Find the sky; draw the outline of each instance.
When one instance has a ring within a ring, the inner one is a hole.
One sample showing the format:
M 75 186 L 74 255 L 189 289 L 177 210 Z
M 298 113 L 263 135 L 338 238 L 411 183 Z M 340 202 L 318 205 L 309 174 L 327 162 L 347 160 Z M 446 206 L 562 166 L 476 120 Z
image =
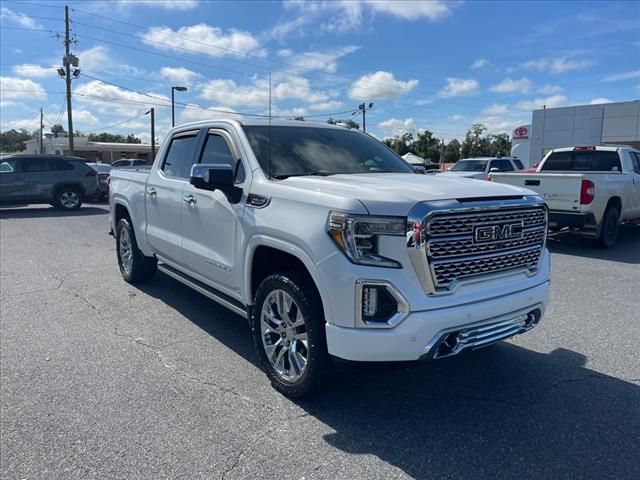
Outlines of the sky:
M 74 129 L 86 133 L 132 133 L 149 142 L 149 107 L 155 107 L 156 131 L 160 141 L 171 126 L 171 86 L 185 86 L 187 92 L 176 92 L 176 123 L 216 118 L 269 114 L 269 79 L 271 75 L 271 115 L 282 117 L 304 116 L 307 121 L 325 121 L 330 117 L 363 122 L 357 105 L 373 103 L 366 116 L 367 131 L 380 138 L 428 129 L 446 140 L 463 137 L 473 123 L 483 123 L 492 133 L 509 132 L 516 126 L 530 122 L 532 109 L 640 99 L 640 2 L 600 2 L 368 1 L 212 1 L 204 0 L 18 1 L 2 0 L 0 16 L 1 129 L 39 128 L 39 108 L 44 108 L 45 129 L 58 122 L 67 127 L 64 80 L 57 75 L 64 53 L 64 5 L 69 6 L 73 42 L 70 49 L 79 59 L 79 75 L 72 83 Z

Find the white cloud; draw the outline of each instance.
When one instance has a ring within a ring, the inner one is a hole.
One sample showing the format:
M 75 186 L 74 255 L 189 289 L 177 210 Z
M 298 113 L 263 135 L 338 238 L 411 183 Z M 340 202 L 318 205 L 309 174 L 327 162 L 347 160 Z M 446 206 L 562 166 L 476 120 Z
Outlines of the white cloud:
M 489 116 L 475 118 L 474 123 L 482 123 L 487 129 L 487 133 L 493 134 L 504 133 L 510 133 L 517 126 L 527 122 L 523 119 L 507 118 L 500 116 L 489 115 Z
M 276 105 L 272 105 L 272 115 L 276 116 L 285 117 L 289 117 L 293 118 L 302 116 L 303 117 L 307 115 L 307 109 L 303 107 L 298 107 L 281 109 Z M 268 110 L 263 113 L 268 114 Z
M 375 11 L 385 13 L 407 20 L 417 20 L 422 18 L 426 18 L 431 21 L 436 21 L 451 15 L 451 8 L 456 3 L 437 0 L 366 0 L 367 5 Z
M 118 3 L 123 6 L 139 6 L 158 7 L 167 10 L 189 10 L 195 8 L 198 4 L 198 0 L 118 0 Z
M 538 88 L 536 91 L 538 94 L 550 96 L 551 95 L 555 95 L 564 93 L 564 91 L 563 87 L 557 85 L 553 85 L 547 84 Z
M 160 72 L 161 76 L 170 80 L 173 82 L 178 83 L 190 84 L 194 80 L 201 76 L 198 73 L 183 67 L 163 67 Z
M 77 103 L 94 106 L 100 111 L 115 111 L 117 114 L 130 116 L 137 111 L 142 111 L 152 106 L 170 106 L 170 99 L 166 95 L 150 92 L 147 94 L 156 98 L 152 98 L 143 94 L 124 90 L 118 87 L 94 80 L 90 82 L 80 84 L 74 89 L 73 94 Z
M 222 29 L 202 23 L 195 25 L 181 27 L 175 31 L 168 27 L 152 27 L 146 32 L 138 35 L 145 43 L 163 50 L 176 50 L 184 52 L 185 49 L 193 52 L 209 55 L 214 54 L 220 56 L 237 56 L 249 53 L 262 54 L 258 40 L 249 32 L 234 29 L 230 29 L 225 33 Z
M 112 54 L 107 47 L 98 45 L 82 51 L 78 51 L 77 55 L 80 60 L 80 67 L 82 71 L 84 69 L 90 72 L 93 71 L 101 71 L 109 68 L 115 65 L 115 62 Z
M 341 101 L 333 100 L 325 102 L 315 103 L 308 106 L 309 110 L 322 111 L 329 111 L 336 110 L 342 108 L 343 104 Z
M 457 114 L 455 114 L 448 117 L 448 120 L 453 121 L 459 121 L 464 120 L 465 117 L 461 115 Z
M 558 57 L 556 58 L 541 58 L 532 60 L 525 62 L 520 65 L 524 69 L 540 71 L 545 71 L 554 74 L 559 74 L 571 71 L 584 69 L 593 66 L 596 62 L 592 59 L 578 59 L 567 57 Z
M 12 77 L 0 76 L 0 90 L 3 100 L 24 99 L 42 99 L 46 98 L 46 93 L 41 85 L 28 79 L 23 79 Z
M 13 68 L 14 73 L 20 76 L 26 77 L 37 78 L 48 77 L 57 75 L 57 67 L 45 67 L 40 65 L 34 64 L 21 64 L 19 65 L 15 65 Z
M 477 93 L 479 88 L 479 84 L 476 80 L 470 79 L 447 78 L 447 85 L 437 93 L 441 96 L 469 96 Z
M 602 97 L 598 97 L 591 100 L 590 103 L 591 105 L 604 104 L 609 103 L 613 103 L 613 100 L 611 100 L 607 98 Z
M 287 48 L 288 49 L 281 49 L 277 51 L 277 54 L 282 57 L 290 57 L 293 53 L 293 51 L 292 50 Z
M 403 120 L 392 118 L 379 123 L 378 126 L 385 134 L 390 135 L 401 135 L 406 132 L 410 132 L 413 133 L 417 131 L 417 126 L 415 120 L 410 118 Z
M 628 80 L 631 79 L 640 78 L 640 70 L 634 70 L 636 71 L 631 71 L 622 73 L 614 74 L 606 77 L 602 80 L 609 82 L 614 81 Z
M 3 6 L 0 10 L 0 20 L 5 22 L 12 23 L 28 28 L 39 28 L 41 27 L 35 20 L 28 16 L 22 13 L 15 12 Z
M 200 97 L 208 100 L 235 106 L 268 106 L 269 90 L 268 80 L 261 78 L 255 78 L 251 84 L 241 85 L 230 79 L 215 79 L 203 84 Z M 276 79 L 272 84 L 272 101 L 296 100 L 313 103 L 321 103 L 329 100 L 329 95 L 320 91 L 314 91 L 307 79 L 297 76 L 288 76 L 285 81 Z
M 474 61 L 471 66 L 471 69 L 480 69 L 485 67 L 489 65 L 489 60 L 483 58 L 479 58 Z
M 508 113 L 509 113 L 509 108 L 507 105 L 503 104 L 493 104 L 488 107 L 486 107 L 483 111 L 484 114 L 491 115 L 504 115 Z
M 76 121 L 78 125 L 86 124 L 87 125 L 98 125 L 99 121 L 90 111 L 86 110 L 78 109 L 73 109 L 73 118 L 75 124 Z
M 364 99 L 368 100 L 381 99 L 407 94 L 418 85 L 418 80 L 414 79 L 406 81 L 397 80 L 392 73 L 384 71 L 377 71 L 377 72 L 364 75 L 353 83 L 349 92 L 349 96 L 353 99 L 359 100 Z
M 236 114 L 234 109 L 224 106 L 210 106 L 211 110 L 200 108 L 197 105 L 189 103 L 187 107 L 180 110 L 182 110 L 178 115 L 178 119 L 179 123 L 184 123 L 208 120 L 215 118 L 228 118 L 239 119 L 243 116 Z
M 294 54 L 291 50 L 287 49 L 279 51 L 278 54 L 287 58 L 287 63 L 292 65 L 297 72 L 312 70 L 317 70 L 329 73 L 335 73 L 337 69 L 337 61 L 341 58 L 360 49 L 358 46 L 347 46 L 328 51 L 310 51 Z
M 492 85 L 489 90 L 496 93 L 508 94 L 513 93 L 528 93 L 531 87 L 531 82 L 527 77 L 523 77 L 515 81 L 514 79 L 508 78 L 497 84 Z
M 537 98 L 533 100 L 522 101 L 517 103 L 515 107 L 519 110 L 526 111 L 530 111 L 543 108 L 544 105 L 548 108 L 554 108 L 564 106 L 566 106 L 568 102 L 568 98 L 563 95 L 553 95 L 548 97 L 542 98 Z

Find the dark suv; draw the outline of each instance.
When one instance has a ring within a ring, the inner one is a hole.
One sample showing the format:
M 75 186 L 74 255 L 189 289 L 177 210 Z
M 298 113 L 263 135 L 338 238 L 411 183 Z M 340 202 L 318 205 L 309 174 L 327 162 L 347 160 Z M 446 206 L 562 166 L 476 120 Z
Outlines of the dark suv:
M 50 155 L 13 155 L 0 158 L 0 204 L 31 204 L 48 203 L 62 210 L 74 210 L 79 208 L 83 201 L 97 198 L 100 194 L 97 171 L 85 164 L 84 159 L 74 157 Z

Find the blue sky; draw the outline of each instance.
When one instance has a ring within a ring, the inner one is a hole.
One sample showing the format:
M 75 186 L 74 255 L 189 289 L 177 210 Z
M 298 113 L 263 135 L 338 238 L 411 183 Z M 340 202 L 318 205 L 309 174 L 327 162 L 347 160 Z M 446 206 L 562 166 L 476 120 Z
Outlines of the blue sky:
M 143 115 L 150 105 L 156 107 L 157 131 L 160 137 L 170 128 L 169 96 L 172 84 L 186 86 L 189 91 L 177 94 L 177 123 L 239 113 L 264 115 L 268 113 L 268 75 L 272 76 L 272 114 L 325 121 L 329 115 L 348 119 L 361 101 L 375 103 L 367 115 L 367 130 L 380 138 L 428 128 L 442 138 L 462 137 L 472 123 L 483 123 L 493 132 L 509 131 L 518 124 L 529 122 L 533 108 L 640 99 L 640 2 L 335 1 L 316 2 L 169 0 L 55 1 L 29 2 L 4 0 L 1 7 L 1 128 L 37 128 L 39 107 L 44 107 L 46 127 L 59 120 L 66 127 L 64 108 L 64 81 L 55 74 L 65 48 L 54 32 L 64 32 L 64 4 L 69 5 L 76 43 L 72 49 L 80 60 L 80 77 L 73 81 L 74 128 L 86 132 L 134 133 L 148 141 L 149 120 Z

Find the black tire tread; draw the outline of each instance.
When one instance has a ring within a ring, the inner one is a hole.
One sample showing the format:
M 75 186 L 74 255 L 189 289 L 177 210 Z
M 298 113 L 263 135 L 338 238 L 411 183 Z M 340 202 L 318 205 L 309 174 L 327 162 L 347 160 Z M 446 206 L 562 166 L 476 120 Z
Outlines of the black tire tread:
M 153 277 L 157 269 L 157 260 L 153 257 L 147 257 L 138 248 L 134 230 L 128 218 L 121 218 L 116 227 L 116 252 L 120 271 L 124 280 L 132 284 L 143 282 L 148 280 Z M 129 230 L 133 251 L 133 259 L 131 272 L 127 273 L 123 270 L 119 253 L 119 239 L 120 233 L 123 228 L 127 228 Z
M 605 249 L 613 247 L 616 241 L 618 233 L 619 227 L 619 221 L 620 213 L 616 205 L 609 205 L 606 210 L 603 216 L 601 229 L 599 234 L 596 240 L 598 246 Z M 614 237 L 612 241 L 606 238 L 605 226 L 608 221 L 615 221 L 615 229 L 616 229 Z
M 74 211 L 80 208 L 84 200 L 82 192 L 78 187 L 61 187 L 56 191 L 55 195 L 55 199 L 52 205 L 57 209 L 63 211 Z M 66 208 L 62 205 L 61 201 L 61 197 L 63 193 L 68 191 L 72 191 L 76 193 L 79 198 L 79 202 L 77 206 L 71 209 Z

